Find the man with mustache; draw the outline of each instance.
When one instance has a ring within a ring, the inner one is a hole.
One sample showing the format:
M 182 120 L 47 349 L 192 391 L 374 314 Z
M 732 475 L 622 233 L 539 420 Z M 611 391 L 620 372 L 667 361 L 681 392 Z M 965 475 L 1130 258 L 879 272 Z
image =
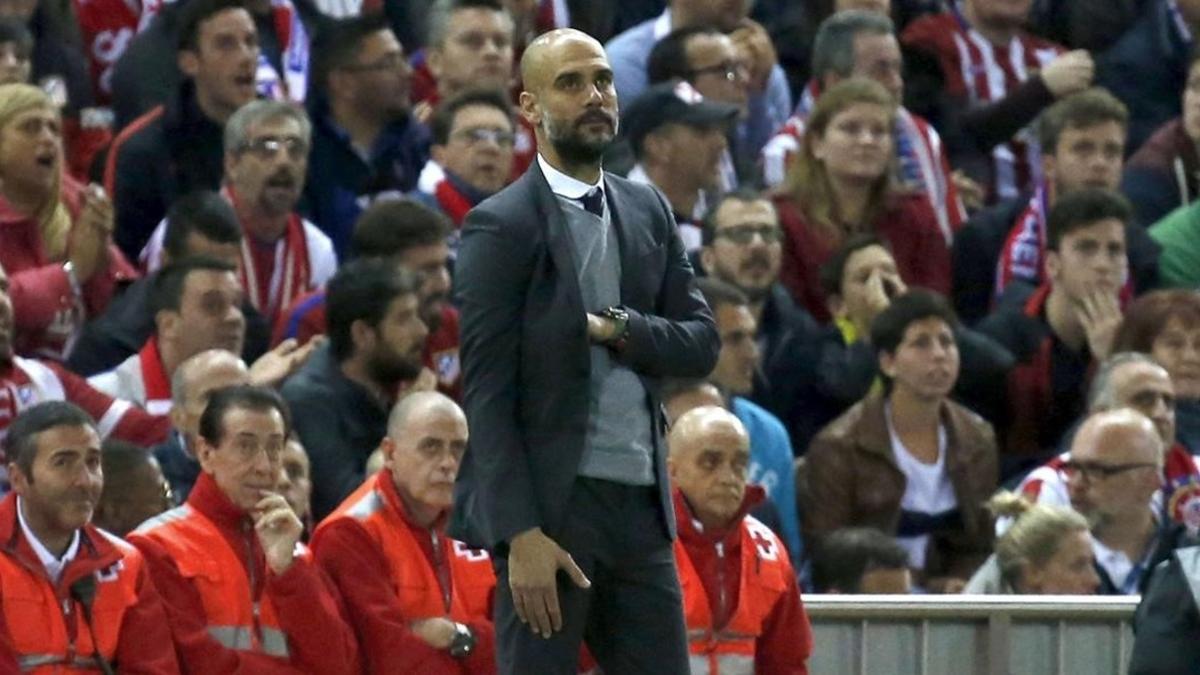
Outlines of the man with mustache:
M 690 252 L 700 249 L 701 237 L 698 222 L 707 210 L 705 194 L 720 191 L 722 163 L 726 158 L 728 128 L 737 118 L 738 108 L 733 105 L 705 99 L 686 81 L 672 81 L 651 86 L 632 103 L 624 115 L 625 126 L 637 163 L 628 174 L 628 179 L 657 187 L 668 200 L 686 250 Z
M 601 157 L 616 136 L 618 116 L 613 71 L 599 42 L 577 30 L 562 29 L 543 34 L 530 44 L 522 60 L 521 114 L 537 129 L 539 155 L 524 176 L 468 213 L 456 266 L 455 297 L 460 308 L 465 407 L 473 438 L 459 474 L 451 534 L 494 555 L 498 579 L 496 599 L 497 655 L 500 673 L 575 673 L 583 640 L 605 672 L 684 672 L 688 670 L 686 629 L 671 547 L 675 523 L 667 477 L 658 388 L 663 377 L 702 377 L 712 369 L 720 346 L 712 317 L 697 289 L 667 203 L 655 190 L 602 171 Z
M 91 524 L 104 485 L 99 432 L 87 413 L 69 402 L 43 402 L 24 411 L 12 424 L 3 443 L 15 491 L 0 502 L 0 535 L 6 543 L 0 555 L 0 671 L 8 673 L 73 671 L 82 673 L 123 672 L 163 675 L 179 673 L 164 609 L 141 553 L 123 541 Z
M 144 523 L 127 538 L 145 556 L 155 587 L 163 594 L 172 641 L 188 673 L 222 675 L 230 673 L 317 673 L 336 675 L 359 673 L 358 645 L 333 585 L 314 562 L 311 552 L 299 541 L 304 527 L 277 488 L 283 453 L 292 422 L 286 405 L 274 390 L 250 386 L 235 386 L 215 391 L 201 418 L 198 448 L 202 472 L 186 503 Z
M 386 434 L 387 413 L 396 399 L 400 383 L 414 381 L 422 370 L 422 353 L 428 331 L 420 313 L 418 275 L 385 259 L 359 259 L 341 268 L 327 287 L 328 342 L 318 348 L 302 369 L 284 383 L 282 393 L 295 416 L 295 432 L 310 455 L 314 477 L 312 509 L 315 522 L 329 513 L 364 480 L 367 460 Z
M 379 447 L 385 467 L 362 483 L 317 529 L 312 540 L 316 559 L 342 592 L 362 643 L 367 674 L 409 672 L 486 674 L 495 672 L 494 633 L 491 615 L 495 579 L 490 556 L 444 534 L 453 502 L 453 486 L 468 440 L 467 418 L 457 404 L 438 392 L 416 392 L 405 397 L 391 410 L 387 433 Z
M 747 484 L 751 439 L 740 421 L 723 408 L 710 406 L 693 409 L 678 418 L 670 433 L 668 463 L 680 536 L 673 548 L 682 583 L 692 673 L 752 672 L 785 675 L 805 675 L 813 645 L 811 629 L 787 550 L 770 529 L 749 514 L 765 497 L 762 487 Z

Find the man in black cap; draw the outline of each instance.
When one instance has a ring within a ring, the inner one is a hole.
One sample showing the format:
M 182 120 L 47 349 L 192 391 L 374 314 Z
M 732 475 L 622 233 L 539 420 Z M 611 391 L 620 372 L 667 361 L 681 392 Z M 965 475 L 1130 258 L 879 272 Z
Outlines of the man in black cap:
M 686 249 L 690 252 L 700 249 L 702 242 L 700 223 L 707 209 L 707 200 L 729 183 L 723 179 L 725 172 L 732 176 L 733 170 L 727 150 L 727 134 L 740 113 L 736 105 L 706 99 L 687 81 L 669 81 L 652 86 L 636 99 L 624 116 L 624 123 L 637 163 L 628 175 L 628 179 L 653 185 L 663 192 L 671 206 Z

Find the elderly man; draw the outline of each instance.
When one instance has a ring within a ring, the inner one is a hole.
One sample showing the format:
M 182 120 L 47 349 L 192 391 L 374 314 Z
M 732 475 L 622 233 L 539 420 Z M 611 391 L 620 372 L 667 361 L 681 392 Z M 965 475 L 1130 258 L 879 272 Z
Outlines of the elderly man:
M 276 489 L 290 421 L 286 405 L 272 389 L 243 386 L 221 389 L 213 395 L 200 420 L 198 456 L 203 471 L 186 503 L 144 524 L 128 538 L 146 557 L 155 586 L 164 595 L 169 625 L 177 651 L 192 673 L 266 672 L 279 673 L 300 671 L 334 675 L 358 673 L 358 647 L 353 631 L 342 616 L 335 589 L 313 563 L 311 552 L 298 542 L 304 527 Z
M 494 636 L 491 614 L 495 577 L 488 554 L 446 536 L 444 530 L 452 504 L 453 486 L 468 439 L 467 420 L 456 402 L 436 392 L 416 392 L 402 399 L 391 412 L 387 435 L 378 448 L 384 458 L 384 470 L 372 475 L 319 525 L 312 542 L 317 561 L 339 587 L 362 642 L 367 672 L 490 673 L 495 671 Z
M 142 556 L 128 544 L 90 524 L 104 485 L 99 432 L 88 414 L 70 402 L 45 402 L 27 409 L 12 423 L 4 444 L 15 491 L 0 502 L 0 535 L 6 543 L 0 555 L 0 672 L 47 672 L 112 673 L 114 663 L 124 672 L 167 675 L 179 672 L 164 611 Z
M 752 672 L 801 675 L 807 673 L 806 661 L 812 650 L 811 626 L 801 603 L 800 591 L 784 545 L 767 527 L 748 513 L 765 498 L 763 489 L 746 483 L 750 456 L 750 438 L 737 418 L 720 407 L 700 407 L 683 414 L 670 433 L 668 465 L 674 489 L 674 504 L 680 533 L 674 547 L 684 595 L 684 609 L 688 632 L 692 673 L 719 673 Z

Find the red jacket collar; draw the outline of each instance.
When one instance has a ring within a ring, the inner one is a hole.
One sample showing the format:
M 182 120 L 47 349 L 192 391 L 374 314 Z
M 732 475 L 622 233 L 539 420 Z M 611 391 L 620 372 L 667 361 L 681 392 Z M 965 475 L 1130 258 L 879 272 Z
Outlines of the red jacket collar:
M 740 536 L 740 524 L 748 513 L 766 500 L 766 491 L 761 486 L 748 484 L 740 507 L 728 527 L 720 530 L 704 531 L 694 516 L 690 505 L 680 489 L 673 487 L 673 496 L 679 535 L 682 542 L 686 545 L 712 545 L 719 542 L 732 543 Z
M 1026 300 L 1023 311 L 1025 315 L 1031 318 L 1037 318 L 1044 312 L 1045 306 L 1049 295 L 1052 289 L 1052 285 L 1047 281 L 1038 287 L 1030 297 Z
M 61 596 L 77 580 L 117 563 L 125 554 L 95 526 L 89 524 L 80 529 L 80 547 L 75 558 L 64 570 L 58 586 Z M 24 535 L 18 521 L 17 510 L 17 495 L 11 492 L 0 503 L 0 540 L 3 544 L 5 554 L 12 556 L 30 569 L 45 576 L 45 568 Z
M 237 531 L 245 524 L 250 522 L 250 516 L 227 497 L 208 473 L 201 471 L 192 490 L 189 494 L 187 504 L 207 517 L 220 527 Z

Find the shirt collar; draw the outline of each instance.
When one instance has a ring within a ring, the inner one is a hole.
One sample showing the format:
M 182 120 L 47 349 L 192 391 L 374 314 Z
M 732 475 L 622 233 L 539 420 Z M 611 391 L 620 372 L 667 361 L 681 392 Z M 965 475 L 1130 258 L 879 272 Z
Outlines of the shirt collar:
M 537 156 L 538 164 L 552 191 L 555 195 L 569 199 L 578 200 L 592 190 L 598 188 L 603 191 L 603 171 L 596 182 L 591 184 L 576 179 L 558 170 L 549 164 L 539 152 Z
M 74 531 L 71 542 L 61 558 L 56 558 L 42 543 L 29 527 L 23 515 L 22 500 L 18 495 L 17 502 L 17 510 L 19 523 L 23 534 L 51 579 L 57 583 L 61 576 L 63 570 L 77 555 L 80 543 L 80 537 L 78 529 Z

